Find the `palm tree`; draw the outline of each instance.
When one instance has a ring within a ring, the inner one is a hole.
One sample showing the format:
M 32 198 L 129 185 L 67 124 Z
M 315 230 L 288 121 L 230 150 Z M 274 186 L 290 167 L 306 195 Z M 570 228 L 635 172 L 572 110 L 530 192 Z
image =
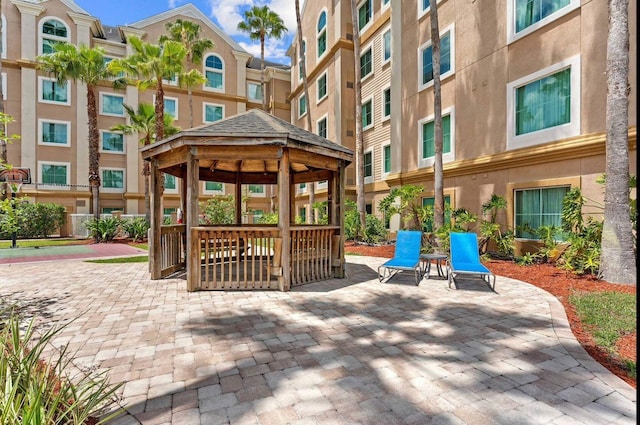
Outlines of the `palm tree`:
M 440 58 L 440 42 L 437 1 L 430 1 L 430 23 L 432 47 L 433 82 L 434 94 L 434 146 L 435 150 L 434 163 L 434 229 L 436 230 L 444 225 L 443 161 L 443 143 L 442 120 L 442 112 Z
M 129 124 L 118 124 L 110 128 L 115 131 L 120 131 L 128 136 L 135 133 L 140 137 L 139 142 L 145 146 L 150 144 L 156 140 L 156 116 L 154 106 L 148 103 L 140 103 L 135 111 L 131 106 L 123 105 L 129 120 Z M 145 218 L 150 223 L 150 204 L 149 181 L 150 170 L 148 161 L 144 162 L 143 170 L 145 189 Z M 173 126 L 173 117 L 169 114 L 164 114 L 164 125 L 165 137 L 180 132 L 180 128 Z
M 38 56 L 38 68 L 53 75 L 57 80 L 59 84 L 66 84 L 67 80 L 84 83 L 87 89 L 87 100 L 89 147 L 89 183 L 92 196 L 92 208 L 95 219 L 99 219 L 99 188 L 101 183 L 99 172 L 99 141 L 100 137 L 97 124 L 97 112 L 96 87 L 99 82 L 109 78 L 114 75 L 106 65 L 104 59 L 104 49 L 97 47 L 92 48 L 82 45 L 78 47 L 68 43 L 59 43 L 54 46 L 54 53 Z
M 155 89 L 155 128 L 156 140 L 164 139 L 164 93 L 163 80 L 171 78 L 183 72 L 184 68 L 184 62 L 187 52 L 185 47 L 180 43 L 172 40 L 168 40 L 161 44 L 154 44 L 146 42 L 135 36 L 131 36 L 126 39 L 133 49 L 133 54 L 123 59 L 114 59 L 109 64 L 109 68 L 114 72 L 125 72 L 130 76 L 135 75 L 138 79 L 136 83 L 139 89 L 144 90 L 151 87 Z
M 177 19 L 176 22 L 167 22 L 165 26 L 170 35 L 160 35 L 159 40 L 160 45 L 165 42 L 171 40 L 181 43 L 186 48 L 186 59 L 189 65 L 197 65 L 201 64 L 204 54 L 208 50 L 215 48 L 214 41 L 200 37 L 200 26 L 192 21 Z M 178 75 L 179 86 L 187 88 L 190 117 L 189 127 L 193 129 L 193 110 L 192 87 L 202 84 L 206 81 L 205 77 L 197 70 L 191 68 L 188 72 Z
M 354 30 L 353 41 L 354 46 L 355 96 L 355 119 L 356 129 L 355 133 L 356 139 L 355 153 L 356 163 L 356 184 L 357 208 L 360 219 L 360 231 L 357 233 L 363 236 L 366 226 L 365 192 L 364 175 L 364 148 L 362 124 L 362 101 L 361 94 L 362 90 L 360 62 L 361 64 L 361 49 L 359 29 L 359 23 L 357 7 L 357 0 L 351 0 L 351 8 L 352 22 Z
M 8 160 L 7 149 L 7 143 L 3 137 L 0 137 L 0 164 L 6 164 Z M 5 111 L 4 106 L 2 86 L 0 77 L 0 112 L 1 116 L 4 116 Z M 8 186 L 4 183 L 0 186 L 0 200 L 4 199 L 6 195 Z M 0 136 L 4 136 L 7 132 L 7 126 L 3 123 L 0 129 Z M 2 21 L 0 18 L 0 40 L 2 39 L 2 35 L 6 29 L 2 25 Z M 2 75 L 2 55 L 1 44 L 0 47 L 0 76 Z M 0 17 L 2 16 L 3 10 L 2 3 L 3 5 L 3 0 L 0 0 Z
M 607 43 L 607 53 L 606 150 L 606 172 L 604 222 L 602 235 L 600 276 L 605 280 L 612 283 L 629 283 L 636 284 L 636 256 L 634 252 L 634 238 L 630 216 L 629 183 L 628 119 L 629 30 L 628 15 L 628 0 L 609 0 L 609 25 Z
M 262 104 L 263 110 L 266 110 L 266 94 L 264 78 L 264 71 L 265 67 L 264 58 L 264 48 L 266 38 L 272 38 L 281 39 L 287 31 L 283 21 L 278 14 L 272 11 L 266 5 L 261 7 L 255 6 L 244 12 L 244 21 L 240 22 L 237 27 L 240 30 L 249 34 L 250 39 L 255 40 L 259 40 L 261 45 L 261 74 Z

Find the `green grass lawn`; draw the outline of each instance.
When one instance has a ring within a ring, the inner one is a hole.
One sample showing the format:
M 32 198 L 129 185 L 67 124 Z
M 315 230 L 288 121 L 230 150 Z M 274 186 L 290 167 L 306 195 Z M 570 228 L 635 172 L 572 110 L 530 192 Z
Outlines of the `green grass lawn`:
M 93 263 L 112 264 L 129 263 L 133 263 L 148 262 L 148 256 L 144 255 L 144 256 L 123 257 L 117 258 L 99 259 L 89 260 L 85 260 L 85 262 Z
M 75 245 L 82 244 L 86 241 L 77 239 L 38 239 L 34 240 L 17 240 L 17 247 L 41 247 L 60 246 Z M 6 248 L 10 248 L 13 242 L 9 240 L 2 240 L 0 243 L 0 249 Z

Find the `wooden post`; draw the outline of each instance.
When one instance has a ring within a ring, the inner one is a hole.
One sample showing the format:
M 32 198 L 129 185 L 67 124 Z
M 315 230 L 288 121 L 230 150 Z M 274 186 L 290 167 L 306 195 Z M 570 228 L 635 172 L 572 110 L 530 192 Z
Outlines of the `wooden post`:
M 240 171 L 236 172 L 235 187 L 235 202 L 236 222 L 237 226 L 242 224 L 242 190 L 241 175 Z
M 198 226 L 199 210 L 198 202 L 199 192 L 199 161 L 194 156 L 193 150 L 197 148 L 192 147 L 187 156 L 187 171 L 186 175 L 187 183 L 187 191 L 186 198 L 187 202 L 186 215 L 187 255 L 187 287 L 188 291 L 195 291 L 201 286 L 200 247 L 199 238 L 193 228 Z
M 290 199 L 290 182 L 289 152 L 286 147 L 279 162 L 278 179 L 278 199 L 279 227 L 281 232 L 282 244 L 282 255 L 281 259 L 282 275 L 278 279 L 279 291 L 287 291 L 290 289 L 291 277 L 291 266 L 290 262 L 291 246 L 290 223 L 291 218 L 290 213 L 291 204 Z
M 152 280 L 161 279 L 161 258 L 162 254 L 161 237 L 161 226 L 163 222 L 163 216 L 161 208 L 162 192 L 162 175 L 158 167 L 158 159 L 153 159 L 150 164 L 150 185 L 151 207 L 151 221 L 150 244 L 151 248 L 150 252 L 149 265 Z
M 328 224 L 333 225 L 338 225 L 338 221 L 335 221 L 336 215 L 336 201 L 335 197 L 336 189 L 336 181 L 337 183 L 336 175 L 336 171 L 332 172 L 328 181 L 327 190 L 327 206 Z
M 337 185 L 334 198 L 335 198 L 336 214 L 335 218 L 336 224 L 340 226 L 340 233 L 341 237 L 338 249 L 339 249 L 340 266 L 335 269 L 334 277 L 343 278 L 345 277 L 345 256 L 344 252 L 345 230 L 344 226 L 345 222 L 344 220 L 345 210 L 345 193 L 346 171 L 345 162 L 340 160 L 336 185 Z

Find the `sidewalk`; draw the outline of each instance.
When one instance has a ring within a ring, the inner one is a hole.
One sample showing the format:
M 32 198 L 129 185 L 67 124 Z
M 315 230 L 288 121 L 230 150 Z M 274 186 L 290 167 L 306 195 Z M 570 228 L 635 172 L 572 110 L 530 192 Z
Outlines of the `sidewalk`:
M 107 257 L 117 257 L 128 256 L 147 255 L 148 251 L 125 244 L 120 243 L 85 244 L 75 245 L 37 247 L 20 247 L 20 241 L 17 248 L 6 248 L 0 249 L 0 264 L 8 264 L 60 260 L 85 259 Z

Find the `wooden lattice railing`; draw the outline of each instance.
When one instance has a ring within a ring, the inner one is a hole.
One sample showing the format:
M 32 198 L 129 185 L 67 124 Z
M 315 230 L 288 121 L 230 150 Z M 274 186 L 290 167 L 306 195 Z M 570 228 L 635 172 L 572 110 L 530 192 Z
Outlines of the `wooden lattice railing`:
M 334 238 L 339 227 L 325 226 L 304 226 L 291 228 L 291 285 L 296 286 L 315 281 L 328 279 L 333 277 L 333 258 L 338 255 L 334 252 Z
M 161 256 L 160 260 L 161 266 L 161 277 L 165 277 L 177 271 L 185 269 L 186 265 L 185 252 L 186 232 L 186 226 L 183 224 L 179 225 L 175 225 L 161 226 Z

